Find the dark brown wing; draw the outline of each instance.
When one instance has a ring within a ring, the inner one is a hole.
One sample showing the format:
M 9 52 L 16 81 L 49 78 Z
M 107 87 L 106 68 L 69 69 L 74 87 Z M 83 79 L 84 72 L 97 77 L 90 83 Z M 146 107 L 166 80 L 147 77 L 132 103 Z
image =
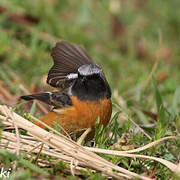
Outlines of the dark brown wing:
M 54 64 L 52 68 L 50 70 L 48 74 L 47 83 L 54 87 L 59 88 L 65 88 L 69 86 L 73 80 L 74 79 L 78 77 L 74 75 L 76 74 L 79 67 L 85 64 L 95 64 L 95 63 L 83 48 L 77 45 L 73 44 L 71 44 L 65 41 L 60 41 L 62 42 L 58 42 L 54 48 L 52 50 L 51 55 L 53 58 Z M 72 74 L 73 72 L 74 76 L 67 76 L 71 74 Z
M 45 93 L 40 93 L 29 95 L 22 96 L 19 98 L 26 100 L 32 100 L 36 99 L 50 105 L 54 106 L 56 108 L 60 108 L 70 106 L 72 106 L 72 102 L 70 97 L 66 93 L 56 92 L 43 92 Z

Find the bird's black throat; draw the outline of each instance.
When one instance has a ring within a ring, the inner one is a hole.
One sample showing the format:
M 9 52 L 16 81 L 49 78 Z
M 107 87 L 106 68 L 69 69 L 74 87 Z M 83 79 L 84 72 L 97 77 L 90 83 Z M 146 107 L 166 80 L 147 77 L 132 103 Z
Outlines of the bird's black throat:
M 73 96 L 77 96 L 79 98 L 77 99 L 84 100 L 97 101 L 97 100 L 105 98 L 110 98 L 111 96 L 111 90 L 107 82 L 106 82 L 101 78 L 99 74 L 95 74 L 91 76 L 85 76 L 87 77 L 81 76 L 83 77 L 78 77 L 74 82 L 71 88 L 71 92 Z

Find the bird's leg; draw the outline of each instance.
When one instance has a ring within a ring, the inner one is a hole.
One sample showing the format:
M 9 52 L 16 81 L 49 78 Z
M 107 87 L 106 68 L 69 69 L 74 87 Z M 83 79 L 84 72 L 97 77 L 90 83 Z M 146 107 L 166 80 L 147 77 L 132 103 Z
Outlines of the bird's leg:
M 79 138 L 77 142 L 77 144 L 81 145 L 82 143 L 82 142 L 91 131 L 92 129 L 91 128 L 87 128 Z

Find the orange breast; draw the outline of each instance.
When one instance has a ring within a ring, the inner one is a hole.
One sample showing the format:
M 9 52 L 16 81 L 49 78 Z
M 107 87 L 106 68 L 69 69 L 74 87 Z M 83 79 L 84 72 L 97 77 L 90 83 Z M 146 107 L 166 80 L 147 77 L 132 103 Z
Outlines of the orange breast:
M 57 123 L 62 127 L 68 132 L 70 133 L 71 132 L 78 131 L 85 128 L 89 128 L 89 127 L 93 128 L 95 127 L 95 123 L 98 117 L 100 117 L 100 123 L 106 126 L 110 119 L 112 111 L 112 104 L 110 99 L 102 99 L 98 101 L 81 101 L 74 96 L 71 97 L 73 105 L 73 106 L 62 109 L 60 109 L 58 113 L 52 111 L 46 114 L 44 117 L 40 118 L 41 122 L 42 121 L 51 127 L 56 126 Z M 43 126 L 38 123 L 35 123 L 40 127 L 44 128 Z

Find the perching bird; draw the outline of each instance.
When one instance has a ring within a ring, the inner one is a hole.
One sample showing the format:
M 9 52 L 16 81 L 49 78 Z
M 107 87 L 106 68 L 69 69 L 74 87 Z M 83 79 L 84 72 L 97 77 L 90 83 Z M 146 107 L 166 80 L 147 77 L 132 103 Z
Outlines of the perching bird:
M 48 74 L 47 83 L 52 86 L 59 90 L 55 92 L 44 92 L 36 94 L 21 96 L 22 99 L 27 100 L 31 100 L 36 99 L 43 102 L 48 104 L 54 106 L 54 109 L 48 113 L 43 117 L 39 119 L 51 127 L 52 127 L 58 124 L 62 127 L 69 133 L 78 131 L 89 128 L 94 129 L 98 116 L 100 119 L 100 123 L 105 127 L 108 123 L 111 117 L 112 110 L 111 95 L 111 91 L 110 87 L 100 66 L 94 62 L 91 58 L 87 53 L 84 48 L 74 44 L 71 44 L 65 41 L 62 41 L 57 43 L 55 47 L 52 49 L 51 56 L 53 57 L 54 63 Z M 39 126 L 44 127 L 38 123 Z

